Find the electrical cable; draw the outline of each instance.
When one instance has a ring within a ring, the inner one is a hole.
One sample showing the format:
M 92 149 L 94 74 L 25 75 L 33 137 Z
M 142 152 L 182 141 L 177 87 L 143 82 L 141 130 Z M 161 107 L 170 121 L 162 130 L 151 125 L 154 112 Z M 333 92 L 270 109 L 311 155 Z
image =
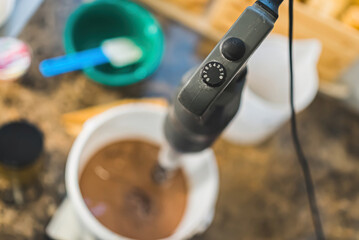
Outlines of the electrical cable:
M 298 159 L 300 166 L 301 166 L 305 182 L 307 194 L 311 212 L 312 219 L 316 235 L 318 240 L 325 240 L 319 210 L 317 204 L 314 185 L 313 183 L 309 165 L 307 160 L 302 149 L 298 135 L 297 128 L 297 124 L 295 111 L 294 100 L 294 81 L 293 58 L 293 14 L 293 0 L 289 0 L 289 51 L 290 73 L 290 96 L 291 118 L 291 129 L 293 140 L 293 142 Z

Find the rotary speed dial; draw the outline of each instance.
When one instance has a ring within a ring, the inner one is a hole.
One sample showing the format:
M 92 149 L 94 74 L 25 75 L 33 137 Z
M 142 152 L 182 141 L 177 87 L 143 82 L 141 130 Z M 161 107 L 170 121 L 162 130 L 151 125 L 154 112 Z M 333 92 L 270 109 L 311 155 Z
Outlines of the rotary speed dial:
M 212 87 L 217 87 L 221 85 L 225 80 L 226 76 L 226 71 L 223 65 L 217 62 L 209 62 L 203 67 L 201 75 L 203 81 L 208 85 Z

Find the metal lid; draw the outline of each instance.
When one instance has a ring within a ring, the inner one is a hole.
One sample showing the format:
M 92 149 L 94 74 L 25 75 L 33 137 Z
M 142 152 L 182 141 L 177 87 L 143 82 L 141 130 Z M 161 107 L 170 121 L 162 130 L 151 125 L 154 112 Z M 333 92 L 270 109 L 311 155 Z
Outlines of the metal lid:
M 35 162 L 39 157 L 43 150 L 44 137 L 41 131 L 35 126 L 25 121 L 18 121 L 5 124 L 0 129 L 0 164 L 11 167 L 20 168 L 30 165 Z

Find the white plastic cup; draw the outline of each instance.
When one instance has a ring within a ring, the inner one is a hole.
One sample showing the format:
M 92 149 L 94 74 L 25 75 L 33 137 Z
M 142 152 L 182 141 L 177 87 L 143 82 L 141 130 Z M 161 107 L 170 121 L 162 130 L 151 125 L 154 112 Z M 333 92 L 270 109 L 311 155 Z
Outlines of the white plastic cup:
M 111 240 L 118 240 L 129 239 L 113 232 L 101 224 L 91 213 L 87 207 L 82 197 L 78 183 L 81 172 L 89 159 L 93 154 L 106 145 L 118 140 L 129 139 L 142 139 L 159 144 L 163 144 L 164 140 L 163 125 L 167 109 L 163 107 L 150 104 L 137 103 L 117 107 L 95 117 L 86 122 L 82 131 L 73 145 L 68 158 L 65 177 L 68 196 L 72 207 L 75 211 L 79 221 L 84 229 L 83 233 L 87 235 L 87 239 L 93 238 Z M 200 153 L 186 156 L 183 160 L 181 164 L 187 179 L 189 191 L 186 209 L 183 218 L 172 236 L 166 239 L 187 239 L 192 237 L 196 234 L 203 232 L 209 225 L 212 221 L 213 215 L 218 193 L 218 170 L 215 157 L 213 151 L 209 149 Z M 93 236 L 88 238 L 88 233 Z
M 228 127 L 223 135 L 225 139 L 234 143 L 248 145 L 261 143 L 268 138 L 284 124 L 290 118 L 289 83 L 289 65 L 288 38 L 273 34 L 266 39 L 248 63 L 248 73 L 246 86 L 243 91 L 242 100 L 239 112 Z M 294 102 L 297 113 L 305 109 L 313 100 L 317 94 L 319 82 L 318 80 L 317 65 L 321 50 L 320 42 L 311 39 L 309 40 L 295 40 L 294 45 Z

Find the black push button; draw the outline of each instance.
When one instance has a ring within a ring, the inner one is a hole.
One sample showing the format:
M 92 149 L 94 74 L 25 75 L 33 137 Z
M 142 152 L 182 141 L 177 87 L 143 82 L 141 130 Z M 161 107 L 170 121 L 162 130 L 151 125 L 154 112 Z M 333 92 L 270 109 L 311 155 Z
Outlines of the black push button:
M 222 51 L 223 56 L 227 59 L 231 61 L 235 61 L 239 60 L 244 56 L 245 52 L 245 46 L 244 42 L 241 39 L 233 37 L 228 39 L 223 42 L 221 51 Z
M 210 62 L 206 64 L 202 70 L 201 76 L 203 81 L 208 85 L 212 87 L 217 87 L 221 85 L 225 80 L 226 76 L 226 71 L 223 65 L 217 62 Z

